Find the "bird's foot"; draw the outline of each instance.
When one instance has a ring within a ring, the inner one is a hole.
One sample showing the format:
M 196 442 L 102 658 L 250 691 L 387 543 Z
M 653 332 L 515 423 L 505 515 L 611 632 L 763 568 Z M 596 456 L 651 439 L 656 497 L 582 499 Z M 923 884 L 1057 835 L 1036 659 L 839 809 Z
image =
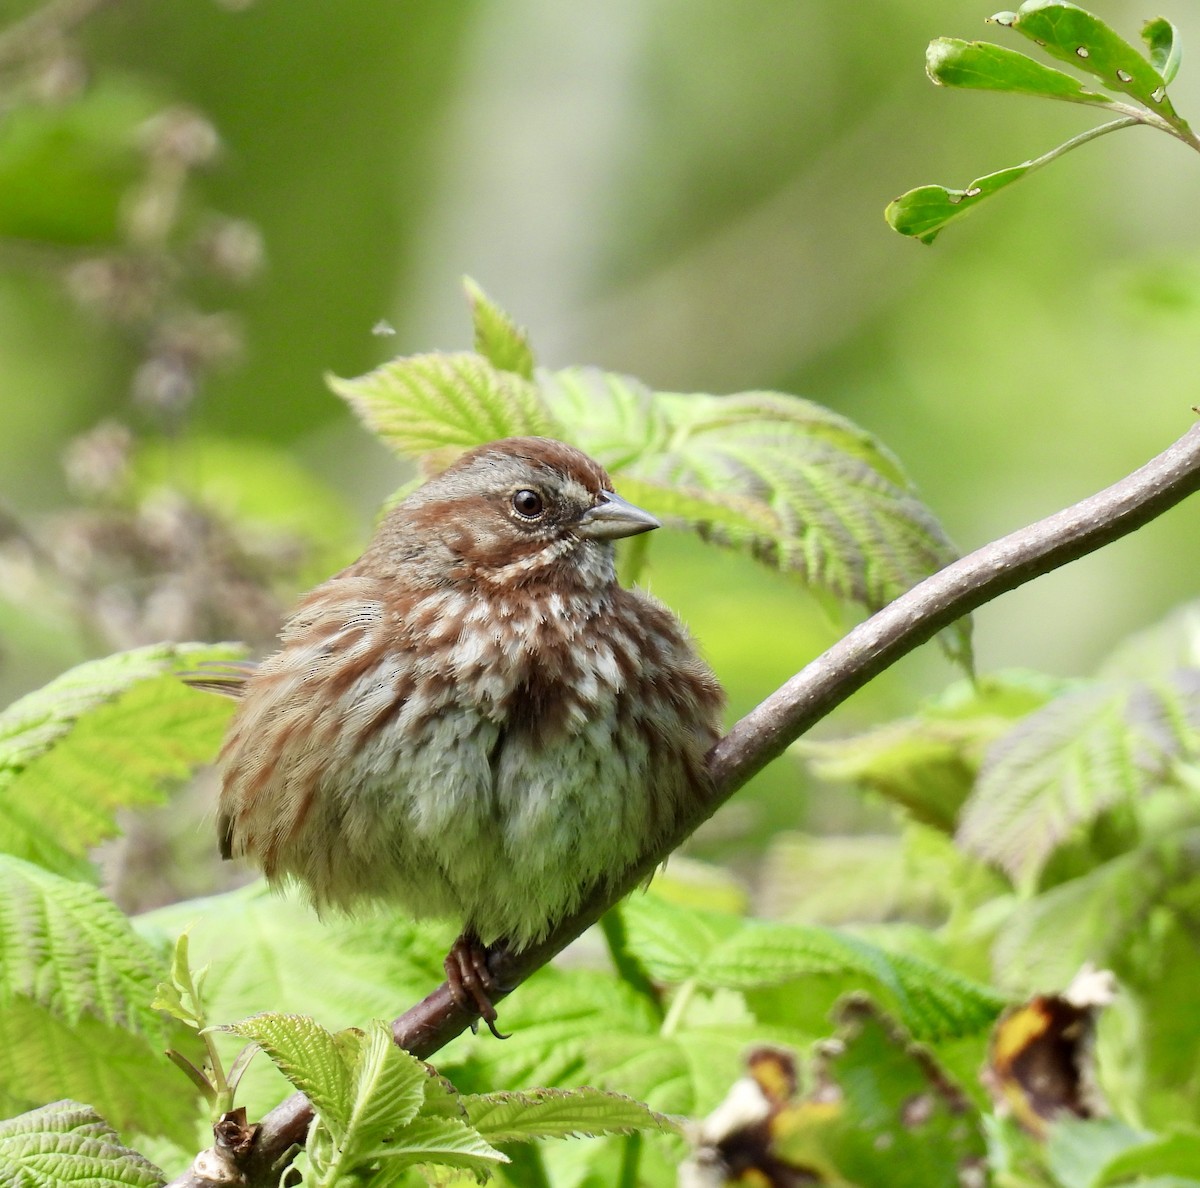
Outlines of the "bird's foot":
M 499 988 L 488 964 L 489 950 L 473 932 L 465 931 L 454 943 L 444 961 L 444 967 L 451 996 L 456 1005 L 465 1011 L 478 1013 L 497 1040 L 510 1038 L 498 1031 L 495 1025 L 498 1015 L 489 995 Z

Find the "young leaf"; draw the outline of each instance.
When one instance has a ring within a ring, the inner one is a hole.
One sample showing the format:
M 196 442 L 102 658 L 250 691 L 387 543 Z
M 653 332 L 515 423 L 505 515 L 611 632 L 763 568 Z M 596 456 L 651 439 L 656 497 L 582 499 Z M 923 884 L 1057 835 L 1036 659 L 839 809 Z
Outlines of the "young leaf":
M 159 956 L 133 932 L 123 914 L 98 891 L 7 855 L 0 855 L 0 1048 L 5 1054 L 5 1090 L 29 1102 L 63 1096 L 84 1097 L 120 1126 L 191 1139 L 195 1092 L 161 1054 L 167 1046 L 194 1052 L 192 1037 L 150 1007 L 160 970 Z
M 1181 63 L 1182 51 L 1178 31 L 1174 25 L 1165 18 L 1159 17 L 1148 21 L 1143 25 L 1142 36 L 1149 49 L 1151 63 L 1161 76 L 1165 85 L 1169 86 L 1176 76 Z
M 326 378 L 332 390 L 348 402 L 357 415 L 390 448 L 407 458 L 429 454 L 435 466 L 447 464 L 460 451 L 489 441 L 510 436 L 531 435 L 561 436 L 535 387 L 516 373 L 499 369 L 476 353 L 435 353 L 398 358 L 357 379 Z
M 1103 682 L 1063 695 L 1023 721 L 989 749 L 974 791 L 964 807 L 958 834 L 960 844 L 971 852 L 999 866 L 1022 885 L 1034 883 L 1052 852 L 1081 826 L 1117 804 L 1130 802 L 1162 781 L 1172 758 L 1196 749 L 1200 716 L 1200 682 L 1184 671 L 1173 680 L 1151 683 Z
M 352 1080 L 345 1044 L 310 1017 L 267 1012 L 229 1025 L 221 1029 L 257 1044 L 276 1065 L 293 1086 L 308 1096 L 336 1141 L 341 1142 L 345 1135 L 350 1107 Z
M 115 1131 L 89 1106 L 65 1099 L 0 1122 L 0 1182 L 18 1188 L 57 1188 L 74 1183 L 92 1188 L 159 1188 L 166 1180 L 162 1172 L 145 1158 L 122 1144 Z
M 629 1097 L 588 1087 L 569 1090 L 539 1089 L 516 1093 L 495 1093 L 462 1097 L 470 1124 L 492 1143 L 527 1141 L 535 1139 L 634 1133 L 643 1130 L 663 1130 L 671 1125 L 668 1119 Z
M 1113 100 L 1101 93 L 1086 90 L 1078 79 L 1040 63 L 1019 52 L 992 43 L 967 41 L 943 37 L 930 42 L 926 55 L 926 72 L 935 85 L 970 89 L 993 90 L 1032 95 L 1097 106 L 1111 105 Z
M 67 876 L 89 877 L 86 848 L 116 832 L 115 811 L 118 807 L 158 800 L 163 781 L 180 778 L 213 756 L 232 707 L 192 690 L 171 675 L 208 660 L 226 659 L 241 653 L 231 645 L 157 645 L 82 664 L 0 713 L 0 849 Z
M 1168 119 L 1177 120 L 1176 114 L 1166 93 L 1164 77 L 1140 53 L 1094 15 L 1064 0 L 1025 0 L 1009 26 L 1036 43 L 1052 56 L 1099 78 L 1107 88 L 1125 93 Z
M 467 276 L 463 281 L 471 311 L 474 330 L 475 350 L 498 370 L 512 372 L 527 380 L 532 380 L 534 371 L 534 358 L 527 331 L 515 323 L 506 312 L 493 302 L 476 282 Z

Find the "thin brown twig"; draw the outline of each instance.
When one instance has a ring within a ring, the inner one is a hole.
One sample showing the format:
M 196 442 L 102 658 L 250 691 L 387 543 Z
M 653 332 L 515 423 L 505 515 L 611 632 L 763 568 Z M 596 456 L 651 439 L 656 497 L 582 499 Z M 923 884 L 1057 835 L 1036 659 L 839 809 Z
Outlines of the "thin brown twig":
M 864 684 L 946 626 L 998 596 L 1093 551 L 1143 526 L 1200 488 L 1200 425 L 1196 425 L 1167 450 L 1118 483 L 1064 510 L 987 545 L 937 572 L 856 627 L 737 723 L 708 755 L 713 794 L 682 821 L 667 850 L 650 854 L 627 874 L 621 896 L 639 884 L 659 866 L 666 856 L 748 780 Z M 247 1154 L 228 1170 L 240 1178 L 218 1181 L 191 1168 L 167 1188 L 213 1188 L 222 1181 L 256 1188 L 277 1182 L 280 1162 L 295 1145 L 302 1143 L 313 1115 L 306 1097 L 296 1093 L 265 1116 Z M 430 1057 L 474 1022 L 474 1016 L 454 1005 L 445 983 L 393 1022 L 395 1042 L 424 1060 Z M 620 896 L 608 895 L 587 903 L 538 946 L 516 954 L 500 953 L 492 966 L 498 981 L 511 991 L 596 921 Z

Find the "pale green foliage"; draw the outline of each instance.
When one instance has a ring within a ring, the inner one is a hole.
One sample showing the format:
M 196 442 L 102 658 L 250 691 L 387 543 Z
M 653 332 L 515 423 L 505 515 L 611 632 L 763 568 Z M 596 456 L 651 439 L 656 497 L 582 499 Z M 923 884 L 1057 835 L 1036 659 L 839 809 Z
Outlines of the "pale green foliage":
M 537 1138 L 559 1138 L 631 1133 L 646 1129 L 666 1128 L 670 1121 L 632 1098 L 587 1087 L 569 1091 L 544 1089 L 521 1092 L 463 1096 L 461 1100 L 471 1125 L 493 1143 L 525 1141 Z
M 4 1090 L 14 1101 L 30 1104 L 66 1094 L 90 1102 L 115 1124 L 189 1139 L 195 1095 L 191 1086 L 173 1070 L 161 1053 L 166 1046 L 188 1046 L 185 1035 L 150 1006 L 161 967 L 159 955 L 134 933 L 126 917 L 98 891 L 80 882 L 68 880 L 11 856 L 0 855 L 0 1049 L 3 1053 Z
M 498 370 L 512 372 L 527 380 L 533 379 L 535 361 L 527 331 L 515 323 L 504 310 L 494 303 L 471 278 L 465 277 L 463 284 L 470 305 L 475 336 L 475 351 Z
M 1102 682 L 1062 695 L 1018 724 L 989 748 L 973 793 L 963 807 L 958 836 L 963 847 L 999 865 L 1016 880 L 1027 885 L 1036 880 L 1049 856 L 1078 829 L 1114 806 L 1135 801 L 1166 781 L 1173 761 L 1200 753 L 1200 672 L 1183 670 L 1158 682 Z
M 451 1086 L 394 1044 L 389 1024 L 375 1020 L 365 1030 L 351 1029 L 334 1035 L 306 1016 L 261 1014 L 227 1029 L 260 1045 L 294 1086 L 309 1095 L 318 1116 L 307 1147 L 316 1185 L 331 1187 L 352 1177 L 373 1173 L 372 1183 L 389 1183 L 405 1167 L 427 1163 L 484 1173 L 507 1159 L 490 1145 Z M 504 1140 L 539 1133 L 537 1101 L 499 1100 L 473 1099 L 475 1111 Z M 567 1133 L 589 1117 L 602 1124 L 597 1103 L 590 1100 L 574 1115 L 565 1109 L 543 1124 L 544 1133 Z M 621 1114 L 609 1103 L 619 1123 L 614 1130 L 658 1123 L 644 1108 L 636 1120 L 630 1102 Z
M 71 1101 L 59 1101 L 0 1123 L 0 1182 L 10 1188 L 62 1188 L 74 1184 L 82 1188 L 157 1188 L 166 1180 L 158 1168 L 122 1144 L 113 1130 L 91 1107 Z
M 478 354 L 431 354 L 398 358 L 355 380 L 330 378 L 330 385 L 390 448 L 440 468 L 464 449 L 507 435 L 553 435 L 577 445 L 605 464 L 624 493 L 667 521 L 719 544 L 744 550 L 774 567 L 796 574 L 812 587 L 875 610 L 957 555 L 936 520 L 920 501 L 898 462 L 875 438 L 845 418 L 802 398 L 771 392 L 748 392 L 724 397 L 653 392 L 634 379 L 589 368 L 534 372 L 526 334 L 468 281 Z M 944 637 L 953 656 L 969 664 L 969 627 L 963 622 Z
M 712 989 L 753 990 L 820 976 L 850 974 L 873 989 L 917 1039 L 930 1040 L 974 1034 L 987 1029 L 1003 1003 L 993 992 L 919 958 L 889 954 L 856 937 L 824 928 L 741 920 L 717 913 L 668 908 L 651 896 L 629 901 L 624 908 L 630 946 L 654 978 L 671 983 L 691 982 Z
M 86 849 L 116 832 L 114 812 L 123 805 L 153 803 L 161 797 L 163 782 L 184 777 L 197 765 L 211 758 L 233 707 L 187 687 L 173 675 L 208 660 L 218 660 L 240 654 L 233 646 L 156 645 L 82 664 L 0 713 L 0 850 L 69 876 L 89 877 Z
M 513 372 L 499 370 L 480 355 L 468 353 L 418 355 L 392 361 L 355 380 L 328 378 L 333 391 L 344 398 L 368 427 L 395 451 L 410 457 L 431 456 L 432 463 L 444 465 L 458 453 L 480 443 L 504 437 L 526 435 L 557 435 L 559 431 L 532 384 Z

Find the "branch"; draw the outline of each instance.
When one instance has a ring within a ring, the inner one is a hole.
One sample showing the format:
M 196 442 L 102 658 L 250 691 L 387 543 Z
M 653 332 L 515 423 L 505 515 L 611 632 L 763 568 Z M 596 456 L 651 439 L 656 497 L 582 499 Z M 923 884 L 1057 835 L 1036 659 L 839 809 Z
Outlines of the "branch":
M 624 895 L 648 878 L 673 850 L 755 774 L 867 682 L 948 625 L 1000 595 L 1091 552 L 1153 520 L 1200 487 L 1200 425 L 1195 425 L 1175 444 L 1129 476 L 1096 495 L 985 546 L 936 573 L 860 624 L 737 723 L 708 755 L 713 794 L 693 807 L 665 849 L 648 855 L 629 872 L 618 894 L 596 898 L 560 924 L 543 943 L 519 953 L 497 952 L 491 966 L 497 980 L 508 993 L 570 943 Z M 275 1184 L 279 1171 L 270 1172 L 294 1144 L 302 1143 L 313 1113 L 306 1097 L 297 1093 L 268 1113 L 244 1156 L 228 1159 L 241 1178 L 219 1181 L 190 1169 L 167 1188 L 210 1188 L 217 1183 Z M 396 1043 L 426 1060 L 473 1023 L 474 1017 L 455 1006 L 445 983 L 393 1022 Z

